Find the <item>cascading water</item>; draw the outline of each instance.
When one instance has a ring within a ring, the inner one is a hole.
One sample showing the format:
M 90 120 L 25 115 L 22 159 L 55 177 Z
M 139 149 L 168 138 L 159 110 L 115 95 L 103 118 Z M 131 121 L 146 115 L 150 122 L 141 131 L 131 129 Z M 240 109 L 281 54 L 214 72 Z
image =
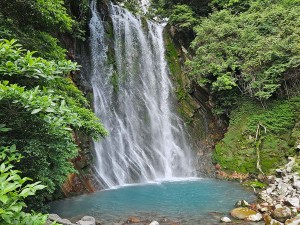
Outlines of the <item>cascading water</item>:
M 185 139 L 185 130 L 182 122 L 172 107 L 173 89 L 168 72 L 163 39 L 163 33 L 164 25 L 148 21 L 143 24 L 140 18 L 134 16 L 126 10 L 116 5 L 111 5 L 110 14 L 113 25 L 114 39 L 115 71 L 108 62 L 107 55 L 108 47 L 105 42 L 105 33 L 103 24 L 96 6 L 96 0 L 92 0 L 91 4 L 92 18 L 89 25 L 91 34 L 90 41 L 91 52 L 92 78 L 91 82 L 93 87 L 95 111 L 111 134 L 103 140 L 94 144 L 97 161 L 95 165 L 96 176 L 103 187 L 107 188 L 132 183 L 140 183 L 158 180 L 172 180 L 179 178 L 196 176 L 192 153 Z

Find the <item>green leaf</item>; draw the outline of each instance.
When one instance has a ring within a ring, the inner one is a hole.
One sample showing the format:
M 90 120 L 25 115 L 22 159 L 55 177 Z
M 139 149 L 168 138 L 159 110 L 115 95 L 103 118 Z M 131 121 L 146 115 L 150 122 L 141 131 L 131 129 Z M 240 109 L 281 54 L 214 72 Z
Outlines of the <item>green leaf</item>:
M 7 195 L 0 195 L 0 201 L 4 204 L 6 204 L 9 199 Z
M 35 114 L 41 111 L 43 109 L 38 108 L 40 109 L 34 109 L 31 113 L 31 114 Z

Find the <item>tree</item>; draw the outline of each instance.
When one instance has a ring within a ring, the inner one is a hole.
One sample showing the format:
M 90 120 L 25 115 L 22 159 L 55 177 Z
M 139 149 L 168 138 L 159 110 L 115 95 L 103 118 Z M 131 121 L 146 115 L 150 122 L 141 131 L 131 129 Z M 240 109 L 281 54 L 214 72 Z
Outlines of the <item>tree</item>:
M 51 195 L 65 180 L 67 175 L 74 171 L 72 164 L 70 160 L 78 154 L 78 148 L 74 138 L 77 135 L 86 135 L 98 139 L 107 134 L 99 120 L 89 108 L 89 104 L 82 94 L 66 76 L 71 70 L 76 70 L 78 66 L 70 61 L 64 60 L 56 62 L 34 57 L 32 52 L 26 51 L 14 40 L 10 41 L 4 40 L 0 44 L 0 124 L 4 124 L 12 129 L 0 137 L 0 145 L 7 146 L 15 144 L 20 152 L 23 156 L 22 160 L 16 166 L 24 175 L 40 181 L 47 186 L 33 201 L 35 205 L 39 204 L 46 199 L 51 199 Z
M 224 99 L 229 99 L 238 93 L 249 96 L 263 102 L 272 97 L 284 82 L 286 74 L 300 66 L 300 48 L 299 44 L 300 40 L 299 30 L 300 22 L 300 6 L 298 1 L 282 1 L 248 1 L 251 3 L 248 10 L 235 13 L 227 9 L 213 12 L 208 18 L 203 18 L 200 24 L 195 27 L 196 37 L 192 43 L 192 47 L 196 53 L 194 57 L 188 64 L 191 77 L 201 85 L 207 85 L 215 96 L 220 96 Z

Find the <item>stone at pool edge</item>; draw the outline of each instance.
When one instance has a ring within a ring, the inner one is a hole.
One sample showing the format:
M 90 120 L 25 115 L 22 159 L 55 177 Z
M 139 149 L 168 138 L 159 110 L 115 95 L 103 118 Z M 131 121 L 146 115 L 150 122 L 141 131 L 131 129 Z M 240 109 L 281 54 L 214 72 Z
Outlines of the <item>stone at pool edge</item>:
M 271 214 L 272 218 L 273 218 L 281 222 L 285 222 L 286 220 L 291 218 L 292 214 L 291 210 L 287 207 L 281 207 L 283 208 L 278 208 L 273 211 L 272 212 Z
M 74 224 L 68 220 L 67 219 L 63 219 L 59 216 L 56 214 L 49 214 L 48 217 L 48 221 L 47 219 L 46 225 L 51 224 L 52 224 L 52 222 L 56 221 L 58 223 L 64 225 L 76 225 Z
M 84 216 L 82 219 L 76 222 L 77 225 L 96 225 L 96 221 L 94 217 L 88 216 Z
M 226 217 L 223 217 L 219 220 L 222 222 L 228 223 L 232 222 L 230 218 Z
M 244 207 L 238 207 L 240 208 L 235 208 L 230 212 L 231 216 L 238 219 L 243 219 L 241 220 L 248 219 L 251 215 L 252 217 L 257 215 L 257 212 L 251 209 Z

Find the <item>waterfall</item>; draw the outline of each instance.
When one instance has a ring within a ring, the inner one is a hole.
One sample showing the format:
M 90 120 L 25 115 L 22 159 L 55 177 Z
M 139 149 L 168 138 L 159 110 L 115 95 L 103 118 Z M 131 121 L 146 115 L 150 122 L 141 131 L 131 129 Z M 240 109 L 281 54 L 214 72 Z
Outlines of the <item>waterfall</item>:
M 142 23 L 142 20 L 121 7 L 111 4 L 110 9 L 110 15 L 113 24 L 115 65 L 113 70 L 112 62 L 107 57 L 108 47 L 105 42 L 105 35 L 104 26 L 96 6 L 96 0 L 92 0 L 91 4 L 92 16 L 90 23 L 91 72 L 92 78 L 91 82 L 94 96 L 94 107 L 96 115 L 100 118 L 109 132 L 109 136 L 99 142 L 94 142 L 96 159 L 95 166 L 96 176 L 103 187 L 108 188 L 133 183 L 143 183 L 160 180 L 170 180 L 195 176 L 194 158 L 185 137 L 186 131 L 172 104 L 174 90 L 168 72 L 168 67 L 165 57 L 165 51 L 163 37 L 164 24 L 160 24 L 149 21 Z

